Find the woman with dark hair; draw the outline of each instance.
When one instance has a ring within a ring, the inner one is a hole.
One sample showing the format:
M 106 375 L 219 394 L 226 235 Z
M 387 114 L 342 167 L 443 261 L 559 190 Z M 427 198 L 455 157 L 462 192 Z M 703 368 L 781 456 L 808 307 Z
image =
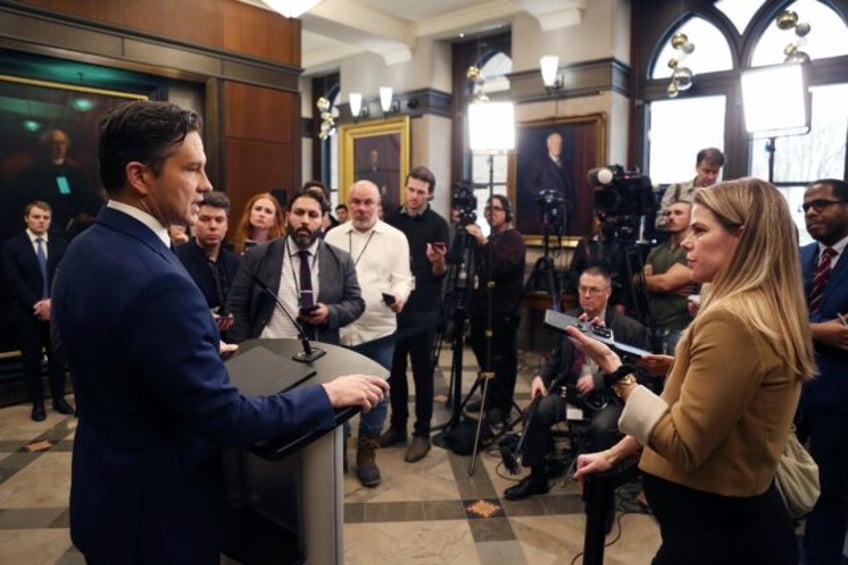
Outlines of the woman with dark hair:
M 243 254 L 246 248 L 278 238 L 285 234 L 285 225 L 282 207 L 277 199 L 269 193 L 261 193 L 252 197 L 247 203 L 234 235 L 234 249 L 236 253 Z
M 690 233 L 682 243 L 695 281 L 712 283 L 694 320 L 681 337 L 661 397 L 635 382 L 627 366 L 612 350 L 569 327 L 566 331 L 607 374 L 615 393 L 626 401 L 619 427 L 627 436 L 609 450 L 578 456 L 576 477 L 579 481 L 591 474 L 610 470 L 617 462 L 639 454 L 645 493 L 661 529 L 662 542 L 653 564 L 743 563 L 798 564 L 798 555 L 793 524 L 774 482 L 775 472 L 789 434 L 803 382 L 815 373 L 813 348 L 801 278 L 795 228 L 785 199 L 771 183 L 746 177 L 699 190 L 694 197 Z

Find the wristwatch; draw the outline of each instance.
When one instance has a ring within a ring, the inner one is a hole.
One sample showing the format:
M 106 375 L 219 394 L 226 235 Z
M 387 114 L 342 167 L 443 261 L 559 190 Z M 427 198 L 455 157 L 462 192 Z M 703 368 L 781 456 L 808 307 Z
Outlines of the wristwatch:
M 633 374 L 627 374 L 615 382 L 612 386 L 613 391 L 619 398 L 623 398 L 623 393 L 626 388 L 637 384 L 637 381 Z

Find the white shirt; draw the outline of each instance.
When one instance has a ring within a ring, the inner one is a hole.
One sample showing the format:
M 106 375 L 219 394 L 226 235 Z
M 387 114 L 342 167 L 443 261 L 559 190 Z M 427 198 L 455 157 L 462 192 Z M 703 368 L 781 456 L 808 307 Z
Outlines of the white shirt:
M 278 297 L 292 317 L 297 318 L 300 307 L 300 269 L 301 259 L 299 254 L 300 248 L 287 236 L 282 264 L 280 282 L 277 292 Z M 270 320 L 261 333 L 260 338 L 298 338 L 299 332 L 285 314 L 275 307 Z M 318 304 L 319 286 L 319 270 L 318 239 L 307 249 L 310 257 L 310 271 L 313 293 L 314 303 Z
M 340 328 L 341 343 L 348 346 L 358 345 L 393 334 L 397 328 L 396 315 L 383 301 L 382 293 L 388 293 L 406 301 L 412 290 L 413 279 L 410 268 L 409 243 L 404 233 L 379 219 L 372 228 L 364 233 L 356 230 L 350 221 L 329 231 L 325 236 L 325 242 L 349 253 L 353 259 L 365 306 L 362 316 L 349 325 Z
M 832 271 L 835 266 L 837 262 L 843 254 L 848 243 L 848 235 L 837 242 L 833 245 L 827 246 L 819 242 L 818 246 L 819 252 L 819 261 L 821 259 L 823 252 L 827 247 L 831 247 L 837 253 L 831 259 L 830 267 Z

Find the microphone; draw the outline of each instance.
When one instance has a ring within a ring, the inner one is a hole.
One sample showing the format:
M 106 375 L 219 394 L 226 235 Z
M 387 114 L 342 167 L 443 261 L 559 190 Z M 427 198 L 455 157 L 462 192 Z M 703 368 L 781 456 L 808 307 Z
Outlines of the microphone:
M 293 356 L 293 360 L 304 363 L 311 363 L 327 354 L 325 350 L 318 348 L 313 348 L 310 343 L 300 324 L 297 321 L 288 311 L 275 292 L 271 291 L 269 287 L 253 273 L 246 270 L 252 280 L 266 293 L 274 299 L 276 308 L 283 313 L 293 325 L 297 331 L 303 350 Z

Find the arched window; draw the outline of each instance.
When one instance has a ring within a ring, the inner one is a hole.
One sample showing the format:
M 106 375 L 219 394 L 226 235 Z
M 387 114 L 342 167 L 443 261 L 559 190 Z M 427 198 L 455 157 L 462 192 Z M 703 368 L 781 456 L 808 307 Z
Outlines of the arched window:
M 680 0 L 680 4 L 659 0 L 644 0 L 633 13 L 634 28 L 642 30 L 643 43 L 636 46 L 644 66 L 637 70 L 639 84 L 636 96 L 645 102 L 635 107 L 645 126 L 639 153 L 654 184 L 683 181 L 694 175 L 695 155 L 700 148 L 714 146 L 724 150 L 727 158 L 722 178 L 735 178 L 747 175 L 769 178 L 769 154 L 765 149 L 765 140 L 751 140 L 746 130 L 739 88 L 741 73 L 751 67 L 784 63 L 786 45 L 793 42 L 812 59 L 808 72 L 812 106 L 811 132 L 801 136 L 776 138 L 771 181 L 786 195 L 792 210 L 796 209 L 808 184 L 821 177 L 844 178 L 848 172 L 846 141 L 848 132 L 848 59 L 848 9 L 843 2 L 834 0 Z M 677 53 L 669 46 L 669 38 L 677 31 L 685 32 L 697 49 L 681 63 L 693 70 L 693 86 L 672 99 L 666 92 L 672 74 L 666 63 Z M 796 11 L 800 21 L 809 23 L 812 29 L 800 43 L 794 29 L 780 30 L 775 23 L 776 16 L 784 9 Z M 802 241 L 809 241 L 802 215 L 796 216 Z M 681 13 L 689 14 L 683 23 Z

